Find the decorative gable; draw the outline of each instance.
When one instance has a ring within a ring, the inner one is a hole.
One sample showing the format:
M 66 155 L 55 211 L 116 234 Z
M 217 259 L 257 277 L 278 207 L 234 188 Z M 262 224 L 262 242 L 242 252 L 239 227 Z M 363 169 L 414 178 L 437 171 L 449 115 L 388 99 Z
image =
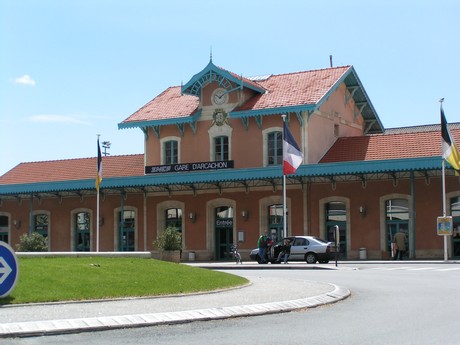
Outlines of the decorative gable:
M 229 93 L 235 90 L 244 88 L 245 87 L 260 93 L 265 93 L 265 89 L 256 83 L 246 78 L 244 78 L 214 65 L 211 60 L 204 69 L 192 77 L 190 81 L 183 85 L 181 89 L 182 94 L 185 94 L 200 97 L 202 88 L 211 83 L 215 82 Z

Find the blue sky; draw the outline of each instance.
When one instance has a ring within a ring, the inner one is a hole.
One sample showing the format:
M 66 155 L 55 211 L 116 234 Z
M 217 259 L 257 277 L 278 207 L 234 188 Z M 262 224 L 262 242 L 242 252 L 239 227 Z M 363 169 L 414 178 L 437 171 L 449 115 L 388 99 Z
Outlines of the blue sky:
M 379 1 L 235 0 L 231 1 L 179 0 L 158 1 L 140 0 L 0 0 L 0 176 L 21 162 L 90 157 L 96 156 L 97 133 L 101 135 L 101 141 L 110 141 L 112 145 L 109 151 L 112 155 L 143 153 L 143 135 L 140 129 L 118 130 L 118 124 L 169 86 L 185 83 L 208 64 L 212 46 L 213 63 L 244 76 L 287 73 L 329 67 L 329 55 L 333 56 L 333 66 L 353 65 L 385 128 L 439 123 L 439 98 L 445 97 L 444 108 L 448 122 L 460 122 L 460 63 L 459 22 L 460 4 L 459 0 L 419 1 Z

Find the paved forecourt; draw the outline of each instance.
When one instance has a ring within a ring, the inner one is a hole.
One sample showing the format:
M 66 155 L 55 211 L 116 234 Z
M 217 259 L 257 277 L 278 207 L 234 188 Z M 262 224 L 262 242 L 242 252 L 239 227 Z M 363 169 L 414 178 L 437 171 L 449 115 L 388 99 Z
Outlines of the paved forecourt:
M 0 337 L 21 337 L 104 330 L 131 327 L 140 327 L 191 322 L 279 313 L 315 307 L 343 300 L 350 295 L 350 291 L 346 288 L 327 283 L 267 278 L 261 277 L 250 278 L 250 284 L 243 287 L 223 290 L 217 292 L 147 298 L 133 298 L 102 301 L 59 303 L 50 303 L 14 306 L 3 306 L 0 315 Z M 219 269 L 236 268 L 234 263 L 217 265 L 192 263 L 194 265 Z M 250 269 L 253 265 L 248 263 L 237 267 Z M 279 269 L 287 269 L 289 265 L 278 265 Z M 310 265 L 308 269 L 317 269 L 323 267 Z M 276 268 L 269 264 L 263 268 Z M 328 269 L 336 269 L 329 264 Z

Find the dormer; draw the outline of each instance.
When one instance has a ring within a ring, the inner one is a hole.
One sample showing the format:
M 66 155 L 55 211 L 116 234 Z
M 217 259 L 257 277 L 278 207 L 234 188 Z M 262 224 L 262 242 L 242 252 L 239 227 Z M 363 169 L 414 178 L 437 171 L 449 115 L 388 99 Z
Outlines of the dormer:
M 264 94 L 266 91 L 262 86 L 251 80 L 235 74 L 219 67 L 215 66 L 211 60 L 203 70 L 193 76 L 186 84 L 181 87 L 181 94 L 195 96 L 200 99 L 201 107 L 212 106 L 221 107 L 231 103 L 235 107 L 241 105 L 249 99 L 257 95 Z

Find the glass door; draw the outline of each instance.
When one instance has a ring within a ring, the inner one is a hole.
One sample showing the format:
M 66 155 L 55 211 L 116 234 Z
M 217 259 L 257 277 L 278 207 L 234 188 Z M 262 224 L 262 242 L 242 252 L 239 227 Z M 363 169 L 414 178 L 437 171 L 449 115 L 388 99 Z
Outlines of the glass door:
M 284 235 L 283 212 L 283 204 L 278 204 L 276 205 L 270 205 L 268 208 L 269 219 L 268 223 L 269 233 L 268 235 L 274 243 L 277 243 L 283 239 Z
M 233 244 L 233 208 L 229 207 L 219 207 L 215 209 L 215 226 L 216 248 L 216 260 L 228 260 L 232 259 L 231 247 Z
M 400 231 L 405 234 L 406 238 L 406 250 L 404 254 L 403 259 L 409 257 L 409 250 L 410 246 L 409 237 L 409 214 L 408 201 L 404 199 L 394 199 L 386 201 L 386 251 L 392 255 L 391 245 L 393 241 L 395 234 Z
M 127 210 L 122 212 L 124 213 L 119 212 L 120 232 L 120 251 L 135 251 L 135 211 Z
M 335 225 L 339 226 L 339 230 L 340 236 L 339 240 L 338 257 L 340 259 L 347 259 L 347 239 L 346 232 L 347 234 L 346 221 L 346 206 L 344 202 L 334 201 L 326 204 L 326 215 L 325 217 L 326 221 L 325 228 L 327 229 L 326 240 L 335 244 Z

